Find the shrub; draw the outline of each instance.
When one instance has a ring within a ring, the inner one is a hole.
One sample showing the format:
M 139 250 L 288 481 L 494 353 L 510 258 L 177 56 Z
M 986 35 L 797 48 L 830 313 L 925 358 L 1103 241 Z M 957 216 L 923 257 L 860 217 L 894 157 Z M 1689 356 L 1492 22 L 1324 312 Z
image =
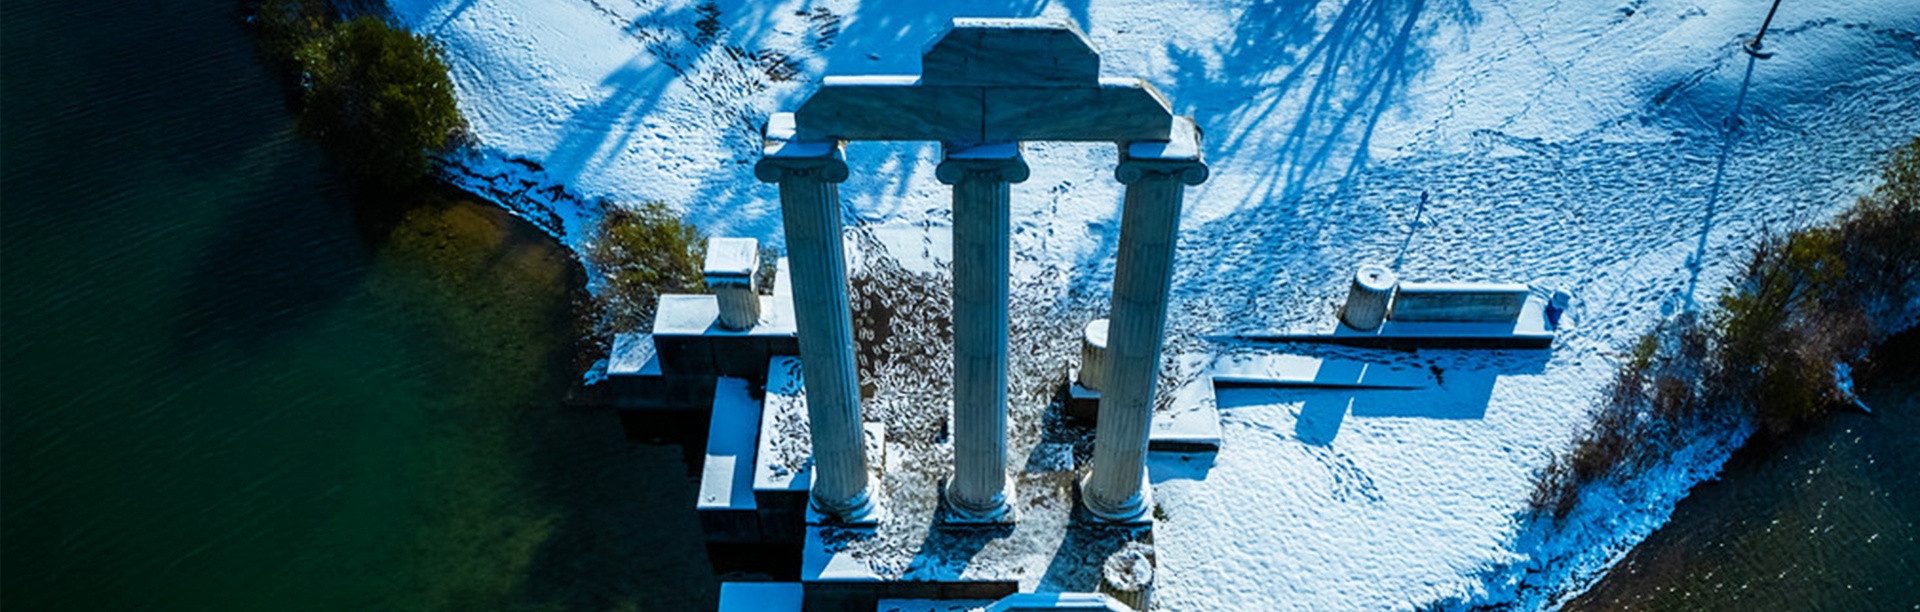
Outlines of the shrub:
M 1551 512 L 1555 518 L 1563 518 L 1569 514 L 1577 502 L 1581 486 L 1573 481 L 1572 472 L 1565 455 L 1556 454 L 1549 458 L 1549 463 L 1535 475 L 1534 488 L 1529 498 L 1529 505 L 1534 512 Z
M 302 131 L 317 138 L 324 148 L 352 174 L 393 186 L 411 185 L 426 175 L 430 153 L 443 149 L 462 123 L 442 53 L 431 41 L 373 17 L 364 16 L 336 25 L 322 34 L 308 37 L 293 54 L 299 67 L 303 95 L 299 124 Z M 310 23 L 306 10 L 283 9 L 287 13 L 263 22 L 263 27 L 291 15 L 290 31 L 299 31 Z M 269 1 L 262 10 L 283 5 Z
M 325 0 L 262 0 L 255 8 L 255 23 L 259 31 L 262 52 L 275 63 L 292 64 L 291 69 L 298 70 L 295 57 L 301 48 L 309 41 L 326 34 L 333 23 L 333 14 Z
M 1878 333 L 1868 312 L 1883 313 L 1910 303 L 1920 269 L 1920 203 L 1920 138 L 1899 149 L 1883 170 L 1884 184 L 1840 217 L 1833 226 L 1806 229 L 1764 242 L 1755 252 L 1742 280 L 1720 299 L 1718 364 L 1722 375 L 1715 383 L 1727 396 L 1750 408 L 1768 431 L 1781 434 L 1847 403 L 1846 394 L 1835 385 L 1833 365 L 1860 357 Z
M 598 296 L 601 334 L 649 328 L 660 293 L 701 292 L 705 290 L 702 266 L 705 248 L 704 234 L 662 203 L 650 202 L 636 207 L 608 206 L 609 211 L 592 237 L 585 252 L 589 264 L 604 283 L 604 290 Z

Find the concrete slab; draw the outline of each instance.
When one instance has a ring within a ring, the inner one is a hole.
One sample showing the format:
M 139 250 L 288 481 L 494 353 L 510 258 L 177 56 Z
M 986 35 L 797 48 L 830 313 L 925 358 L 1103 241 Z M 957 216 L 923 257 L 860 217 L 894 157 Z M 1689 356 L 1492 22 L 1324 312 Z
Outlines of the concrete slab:
M 776 583 L 754 583 L 726 582 L 721 585 L 718 611 L 723 612 L 799 612 L 802 608 L 804 593 L 801 584 L 788 582 Z
M 661 374 L 656 348 L 651 334 L 637 333 L 616 334 L 609 356 L 607 376 L 657 376 Z
M 762 376 L 764 364 L 770 356 L 798 354 L 797 330 L 791 298 L 786 296 L 757 296 L 761 303 L 760 316 L 756 325 L 745 330 L 730 330 L 720 325 L 718 297 L 713 295 L 664 294 L 659 298 L 652 338 L 664 373 L 669 375 L 728 376 L 757 380 Z
M 1209 369 L 1215 388 L 1234 387 L 1376 388 L 1381 389 L 1414 389 L 1435 387 L 1438 383 L 1430 371 L 1418 368 L 1340 359 L 1327 359 L 1297 355 L 1231 355 L 1218 358 Z
M 659 299 L 652 336 L 657 344 L 662 336 L 690 336 L 707 335 L 725 337 L 756 336 L 793 336 L 796 332 L 795 319 L 790 303 L 783 305 L 769 296 L 760 296 L 762 300 L 761 318 L 755 327 L 744 330 L 727 330 L 718 325 L 719 312 L 716 296 L 708 294 L 662 294 Z
M 961 600 L 905 599 L 880 599 L 875 606 L 875 612 L 980 612 L 997 602 L 987 599 Z
M 714 398 L 699 490 L 696 499 L 696 508 L 708 542 L 758 542 L 762 540 L 757 503 L 753 493 L 753 465 L 761 405 L 749 395 L 747 380 L 722 377 L 715 384 Z
M 617 334 L 610 352 L 606 379 L 596 386 L 604 388 L 603 405 L 623 410 L 650 411 L 706 411 L 710 406 L 714 379 L 710 373 L 695 375 L 670 375 L 664 372 L 654 338 L 651 334 Z
M 782 257 L 777 260 L 775 276 L 773 283 L 772 294 L 776 299 L 785 298 L 784 308 L 786 312 L 792 312 L 791 299 L 792 295 L 791 282 L 789 271 L 789 258 Z
M 1467 322 L 1506 323 L 1516 321 L 1529 298 L 1529 289 L 1525 284 L 1504 283 L 1429 283 L 1403 282 L 1398 284 L 1388 315 L 1389 320 L 1405 322 L 1433 322 L 1462 323 Z
M 1336 323 L 1323 331 L 1293 331 L 1273 333 L 1257 333 L 1215 337 L 1215 339 L 1240 342 L 1283 343 L 1322 343 L 1377 348 L 1478 348 L 1545 349 L 1551 346 L 1557 329 L 1570 325 L 1564 314 L 1559 325 L 1549 325 L 1544 313 L 1545 301 L 1531 296 L 1525 302 L 1516 320 L 1509 322 L 1424 322 L 1387 320 L 1375 331 L 1359 331 Z
M 1200 374 L 1189 379 L 1173 391 L 1170 399 L 1163 408 L 1155 412 L 1149 434 L 1149 450 L 1167 452 L 1210 452 L 1218 450 L 1223 436 L 1219 412 L 1210 375 Z
M 761 524 L 763 540 L 771 542 L 799 542 L 804 532 L 812 467 L 809 433 L 798 357 L 777 357 L 769 360 L 754 458 L 752 487 Z
M 749 396 L 747 381 L 722 376 L 716 385 L 700 489 L 696 505 L 697 509 L 754 509 L 753 488 L 753 460 L 756 450 L 761 408 L 759 403 Z
M 1063 611 L 1094 612 L 1134 612 L 1132 608 L 1102 593 L 1022 593 L 1004 598 L 986 609 L 986 612 L 1040 612 Z
M 825 526 L 809 526 L 803 547 L 800 577 L 807 591 L 807 610 L 845 610 L 877 607 L 880 599 L 950 600 L 955 599 L 995 600 L 1019 591 L 1019 573 L 968 572 L 972 559 L 944 560 L 943 556 L 965 555 L 967 550 L 934 550 L 936 544 L 931 541 L 919 543 L 920 551 L 890 551 L 880 546 L 889 539 L 877 528 L 849 528 Z M 975 532 L 956 537 L 942 532 L 943 536 L 968 541 L 981 536 Z M 1044 558 L 1036 567 L 1022 569 L 1038 572 L 1045 571 Z M 911 577 L 900 575 L 903 569 L 912 571 Z M 889 567 L 895 562 L 914 566 Z M 999 536 L 1011 532 L 1009 528 L 1000 531 Z
M 751 238 L 714 237 L 708 240 L 704 263 L 703 273 L 706 277 L 739 278 L 751 277 L 759 267 L 758 240 Z
M 1188 372 L 1155 411 L 1149 432 L 1149 450 L 1168 452 L 1210 452 L 1218 450 L 1223 433 L 1214 392 L 1215 384 L 1201 356 L 1189 356 L 1182 359 L 1181 372 Z M 1070 384 L 1064 409 L 1067 417 L 1090 422 L 1097 419 L 1100 393 L 1078 384 Z
M 794 491 L 805 492 L 811 477 L 811 452 L 808 446 L 809 424 L 806 418 L 806 402 L 798 357 L 777 357 L 769 360 L 765 390 L 759 422 L 752 486 L 755 491 Z

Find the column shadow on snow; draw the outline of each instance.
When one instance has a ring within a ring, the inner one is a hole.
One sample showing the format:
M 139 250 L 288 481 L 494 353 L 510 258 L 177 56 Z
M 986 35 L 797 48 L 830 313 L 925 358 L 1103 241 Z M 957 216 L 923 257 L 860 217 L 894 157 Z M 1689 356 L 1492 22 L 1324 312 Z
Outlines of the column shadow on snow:
M 1472 353 L 1456 351 L 1468 359 L 1439 360 L 1428 366 L 1439 384 L 1436 388 L 1405 390 L 1375 389 L 1325 389 L 1279 388 L 1222 390 L 1216 394 L 1222 413 L 1230 413 L 1237 408 L 1296 401 L 1302 402 L 1290 438 L 1310 445 L 1330 446 L 1348 418 L 1408 418 L 1450 420 L 1478 420 L 1484 418 L 1499 377 L 1505 375 L 1528 375 L 1542 373 L 1551 355 L 1548 350 L 1532 351 L 1494 351 L 1494 358 L 1489 360 L 1474 359 Z M 1233 420 L 1238 424 L 1250 426 L 1283 438 L 1289 437 L 1270 424 Z

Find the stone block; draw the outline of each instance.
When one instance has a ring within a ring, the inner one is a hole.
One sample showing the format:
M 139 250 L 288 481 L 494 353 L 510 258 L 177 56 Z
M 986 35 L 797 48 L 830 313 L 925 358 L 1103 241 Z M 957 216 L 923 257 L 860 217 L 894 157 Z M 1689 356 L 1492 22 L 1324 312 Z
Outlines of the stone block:
M 1082 328 L 1081 363 L 1074 380 L 1078 385 L 1096 393 L 1102 386 L 1103 381 L 1102 376 L 1107 358 L 1107 335 L 1109 320 L 1104 318 L 1091 321 Z
M 727 582 L 721 584 L 718 612 L 799 612 L 802 608 L 804 589 L 800 583 L 745 583 Z
M 930 85 L 997 86 L 1013 85 L 1092 86 L 1099 78 L 1099 57 L 1088 39 L 1070 20 L 1044 18 L 1010 19 L 955 18 L 947 32 L 922 55 L 922 80 Z
M 991 142 L 1030 140 L 1093 141 L 1167 141 L 1173 128 L 1173 114 L 1167 100 L 1152 86 L 1137 78 L 1110 78 L 1101 80 L 1096 88 L 1004 87 L 987 90 L 983 98 L 983 121 L 981 141 Z
M 747 381 L 735 378 L 720 378 L 716 383 L 696 508 L 709 541 L 740 542 L 757 542 L 762 539 L 752 482 L 761 407 L 749 394 Z
M 650 337 L 660 360 L 662 372 L 669 376 L 727 376 L 759 381 L 764 377 L 767 359 L 773 356 L 798 354 L 798 344 L 791 300 L 781 296 L 752 296 L 760 304 L 757 324 L 742 330 L 731 330 L 720 324 L 719 296 L 668 294 L 660 297 L 653 333 Z
M 718 311 L 718 323 L 725 329 L 738 331 L 750 329 L 759 323 L 761 308 L 756 276 L 759 265 L 758 242 L 751 238 L 713 238 L 708 241 L 703 276 L 708 289 L 716 296 Z
M 765 387 L 755 452 L 753 490 L 759 513 L 763 540 L 770 542 L 799 542 L 805 529 L 812 464 L 803 381 L 798 359 L 794 357 L 779 357 L 766 361 Z
M 1388 317 L 1394 321 L 1415 322 L 1481 322 L 1496 323 L 1511 322 L 1518 319 L 1527 301 L 1529 290 L 1526 285 L 1509 283 L 1403 283 L 1399 285 Z
M 1071 383 L 1068 389 L 1068 396 L 1062 412 L 1068 417 L 1089 422 L 1093 422 L 1097 417 L 1099 407 L 1100 393 L 1079 383 Z
M 982 142 L 982 90 L 977 87 L 921 86 L 916 76 L 839 76 L 824 78 L 821 88 L 795 111 L 796 138 L 803 140 L 924 140 L 951 142 Z

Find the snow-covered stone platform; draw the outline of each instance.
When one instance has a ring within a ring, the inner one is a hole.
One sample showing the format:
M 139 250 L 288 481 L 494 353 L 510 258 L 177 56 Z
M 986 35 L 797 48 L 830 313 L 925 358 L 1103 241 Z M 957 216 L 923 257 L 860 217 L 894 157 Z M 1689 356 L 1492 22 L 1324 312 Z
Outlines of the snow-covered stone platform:
M 940 522 L 939 480 L 925 477 L 930 471 L 940 472 L 952 448 L 949 441 L 923 446 L 908 440 L 883 440 L 880 423 L 869 423 L 869 442 L 885 449 L 869 448 L 869 456 L 876 458 L 876 491 L 885 516 L 876 526 L 847 527 L 822 524 L 819 516 L 806 513 L 800 581 L 805 587 L 808 610 L 870 609 L 880 598 L 994 600 L 1020 591 L 1091 592 L 1099 587 L 1102 563 L 1129 542 L 1152 544 L 1152 527 L 1093 525 L 1076 505 L 1074 460 L 1072 454 L 1027 461 L 1012 475 L 1014 520 L 999 525 L 953 525 Z M 797 358 L 783 357 L 771 361 L 761 419 L 754 485 L 765 525 L 792 524 L 792 511 L 805 508 L 806 484 L 811 477 L 803 374 Z

